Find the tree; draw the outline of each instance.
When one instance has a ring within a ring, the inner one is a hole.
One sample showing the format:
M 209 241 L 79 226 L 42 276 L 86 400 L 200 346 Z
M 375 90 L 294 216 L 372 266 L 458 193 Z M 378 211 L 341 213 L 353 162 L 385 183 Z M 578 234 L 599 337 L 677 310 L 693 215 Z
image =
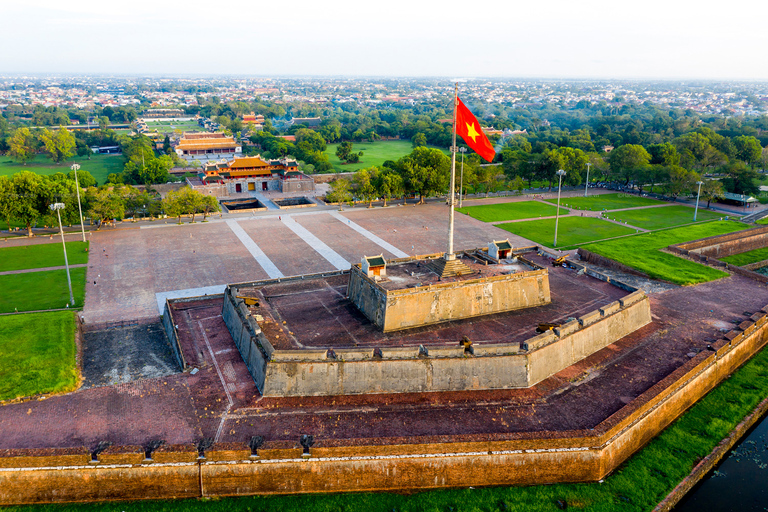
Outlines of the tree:
M 480 165 L 475 169 L 473 182 L 478 185 L 484 185 L 486 198 L 498 181 L 498 175 L 500 171 L 500 167 L 489 165 Z
M 100 229 L 102 223 L 111 219 L 122 219 L 125 214 L 126 199 L 121 186 L 106 186 L 100 189 L 89 189 L 87 195 L 87 199 L 90 206 L 88 210 L 89 215 L 95 219 L 98 219 L 98 225 L 97 230 Z
M 43 129 L 40 134 L 40 139 L 44 146 L 46 151 L 53 162 L 60 163 L 74 155 L 76 146 L 75 138 L 65 127 L 60 127 L 58 131 L 52 132 L 47 129 Z
M 32 226 L 39 219 L 48 215 L 51 202 L 51 188 L 48 181 L 44 177 L 32 172 L 24 171 L 12 176 L 13 188 L 15 195 L 14 218 L 24 223 L 26 227 L 28 236 L 32 237 Z
M 7 176 L 0 176 L 0 218 L 6 221 L 9 233 L 11 229 L 11 221 L 14 216 L 16 208 L 16 195 L 13 181 Z
M 87 171 L 81 170 L 77 170 L 77 180 L 81 188 L 84 189 L 97 186 L 97 182 L 95 178 Z M 67 179 L 75 182 L 75 171 L 70 171 L 67 175 Z
M 661 144 L 652 144 L 646 149 L 651 156 L 650 163 L 653 165 L 661 165 L 663 166 L 680 165 L 680 156 L 675 146 L 668 142 Z
M 184 213 L 184 205 L 179 193 L 179 191 L 170 191 L 162 201 L 162 207 L 165 214 L 171 217 L 178 217 L 178 224 L 181 224 L 181 217 Z
M 217 212 L 221 211 L 220 203 L 215 196 L 209 195 L 204 195 L 201 202 L 201 211 L 204 215 L 203 222 L 205 222 L 208 215 L 213 212 Z
M 671 166 L 668 168 L 669 174 L 669 180 L 668 188 L 669 194 L 675 199 L 679 196 L 692 190 L 699 178 L 698 174 L 679 166 Z
M 362 169 L 355 173 L 353 180 L 353 182 L 357 196 L 370 203 L 367 207 L 371 208 L 373 200 L 377 198 L 377 189 L 376 184 L 378 177 L 379 169 L 375 167 L 366 169 Z
M 741 135 L 743 136 L 734 137 L 733 142 L 735 149 L 735 157 L 751 166 L 760 161 L 763 149 L 758 139 L 752 136 Z
M 383 206 L 386 207 L 389 199 L 394 196 L 398 196 L 404 193 L 404 185 L 403 178 L 395 171 L 391 169 L 381 169 L 377 175 L 376 186 L 378 193 L 384 200 Z
M 23 127 L 16 130 L 13 135 L 9 140 L 10 155 L 25 166 L 27 161 L 33 158 L 37 150 L 37 141 L 35 137 L 28 128 Z
M 711 201 L 723 197 L 724 190 L 721 181 L 716 180 L 708 179 L 710 180 L 705 180 L 701 188 L 701 197 L 707 201 L 707 209 L 711 208 L 710 207 Z
M 410 154 L 403 157 L 398 161 L 398 167 L 405 180 L 408 190 L 420 195 L 419 204 L 423 204 L 426 196 L 439 193 L 445 191 L 448 185 L 450 170 L 450 159 L 441 151 L 435 148 L 417 147 Z
M 611 151 L 608 156 L 608 162 L 612 173 L 616 176 L 624 180 L 626 186 L 632 179 L 637 180 L 640 174 L 649 163 L 651 156 L 642 146 L 633 144 L 625 144 Z
M 351 184 L 349 180 L 343 178 L 339 178 L 330 183 L 330 190 L 326 196 L 326 201 L 334 203 L 343 203 L 351 200 Z
M 345 161 L 347 160 L 351 152 L 352 148 L 352 142 L 348 141 L 344 141 L 339 144 L 336 150 L 336 155 L 340 160 Z
M 413 148 L 423 147 L 427 145 L 427 141 L 426 137 L 424 133 L 417 133 L 411 139 Z

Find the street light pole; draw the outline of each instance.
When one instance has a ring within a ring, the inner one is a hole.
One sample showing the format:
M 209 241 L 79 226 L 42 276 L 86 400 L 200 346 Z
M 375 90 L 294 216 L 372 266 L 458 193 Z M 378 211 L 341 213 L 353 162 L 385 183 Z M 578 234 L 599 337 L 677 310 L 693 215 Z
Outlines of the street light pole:
M 80 168 L 79 164 L 73 163 L 71 168 L 74 172 L 76 184 L 77 200 L 78 204 L 78 208 L 80 219 L 82 236 L 83 242 L 86 242 L 86 239 L 84 231 L 84 226 L 81 206 L 79 182 L 78 179 L 78 171 Z
M 584 197 L 587 197 L 588 186 L 589 182 L 589 172 L 591 164 L 591 163 L 588 162 L 586 165 L 587 165 L 587 172 L 585 188 L 585 192 Z
M 556 214 L 556 221 L 553 247 L 557 247 L 557 236 L 559 216 L 559 207 L 560 203 L 561 191 L 562 177 L 567 173 L 561 169 L 556 172 L 559 177 L 558 192 L 558 196 Z
M 464 155 L 468 148 L 461 146 L 459 150 L 462 156 L 461 163 L 460 191 L 459 202 L 460 209 L 463 205 L 463 175 L 464 159 Z
M 68 259 L 66 251 L 63 228 L 60 215 L 60 210 L 66 206 L 62 203 L 55 203 L 48 206 L 51 210 L 56 211 L 60 228 L 60 233 L 63 247 L 66 271 L 71 305 L 74 306 L 75 302 L 72 289 L 70 273 L 68 265 Z
M 699 181 L 697 182 L 698 188 L 696 204 L 693 221 L 696 222 L 697 218 L 697 213 L 699 204 L 699 200 L 701 188 L 703 181 Z

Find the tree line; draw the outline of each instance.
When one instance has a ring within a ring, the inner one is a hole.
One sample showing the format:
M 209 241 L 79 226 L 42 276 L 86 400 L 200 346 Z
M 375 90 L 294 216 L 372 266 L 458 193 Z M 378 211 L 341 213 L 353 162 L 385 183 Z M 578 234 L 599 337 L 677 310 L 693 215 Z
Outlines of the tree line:
M 220 205 L 215 197 L 201 193 L 187 186 L 169 193 L 163 198 L 151 188 L 142 189 L 123 184 L 96 185 L 96 180 L 87 171 L 78 170 L 77 177 L 80 187 L 80 199 L 84 216 L 89 217 L 99 227 L 105 222 L 127 218 L 168 216 L 178 218 L 181 223 L 181 215 L 191 215 L 193 223 L 197 214 L 203 214 L 203 221 L 211 213 L 220 211 Z M 70 225 L 78 223 L 77 192 L 74 171 L 44 176 L 28 171 L 23 171 L 10 176 L 0 176 L 0 217 L 10 232 L 17 224 L 27 230 L 28 236 L 32 236 L 35 227 L 56 225 L 57 221 L 49 207 L 52 203 L 63 203 L 67 206 L 61 212 L 62 223 Z

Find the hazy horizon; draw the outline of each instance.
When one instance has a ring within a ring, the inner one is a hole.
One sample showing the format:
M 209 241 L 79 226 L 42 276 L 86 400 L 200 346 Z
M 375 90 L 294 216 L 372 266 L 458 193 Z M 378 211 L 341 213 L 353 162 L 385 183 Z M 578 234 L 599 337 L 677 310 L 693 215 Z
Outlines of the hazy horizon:
M 768 6 L 737 0 L 717 9 L 690 2 L 675 3 L 651 0 L 638 6 L 588 0 L 578 3 L 555 0 L 545 5 L 516 5 L 495 0 L 457 10 L 396 0 L 383 5 L 360 5 L 347 0 L 322 3 L 298 0 L 286 8 L 272 3 L 261 5 L 234 0 L 214 10 L 210 2 L 171 0 L 159 2 L 136 0 L 130 4 L 75 0 L 63 4 L 53 0 L 28 0 L 22 5 L 4 5 L 6 23 L 0 35 L 0 44 L 9 50 L 0 57 L 0 75 L 54 75 L 320 77 L 483 78 L 545 80 L 768 81 L 761 51 L 768 41 L 762 22 Z

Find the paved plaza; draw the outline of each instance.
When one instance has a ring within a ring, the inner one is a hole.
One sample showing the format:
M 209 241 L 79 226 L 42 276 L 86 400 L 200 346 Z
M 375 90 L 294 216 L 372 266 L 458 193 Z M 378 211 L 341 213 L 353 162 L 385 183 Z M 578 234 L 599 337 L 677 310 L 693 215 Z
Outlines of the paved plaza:
M 339 212 L 334 210 L 305 210 L 287 214 L 282 211 L 254 217 L 213 218 L 210 222 L 178 225 L 171 220 L 142 225 L 134 229 L 103 229 L 90 235 L 91 248 L 83 318 L 87 324 L 147 318 L 161 314 L 158 308 L 166 298 L 219 293 L 226 284 L 343 269 L 360 262 L 362 256 L 383 254 L 387 258 L 392 258 L 446 251 L 448 207 L 441 203 L 368 209 L 360 207 Z M 485 246 L 493 239 L 509 239 L 515 247 L 533 245 L 532 242 L 475 219 L 457 213 L 455 233 L 455 248 L 459 250 Z

